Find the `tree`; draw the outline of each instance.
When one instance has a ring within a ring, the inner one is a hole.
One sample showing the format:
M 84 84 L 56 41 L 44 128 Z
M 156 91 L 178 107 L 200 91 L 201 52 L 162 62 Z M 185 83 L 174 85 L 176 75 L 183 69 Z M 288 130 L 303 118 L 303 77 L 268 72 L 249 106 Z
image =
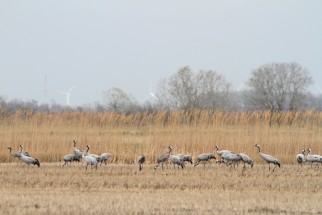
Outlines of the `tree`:
M 303 103 L 303 101 L 307 87 L 313 83 L 312 78 L 306 69 L 302 68 L 302 66 L 296 63 L 272 63 L 270 64 L 262 65 L 257 70 L 253 70 L 250 78 L 247 83 L 250 89 L 247 96 L 249 104 L 255 109 L 259 110 L 282 111 L 291 111 L 299 109 Z
M 226 81 L 224 77 L 216 72 L 210 70 L 208 71 L 200 71 L 196 74 L 188 67 L 182 67 L 178 72 L 171 76 L 168 80 L 164 79 L 159 84 L 158 91 L 157 95 L 160 101 L 162 107 L 168 106 L 170 108 L 180 108 L 184 109 L 199 108 L 204 109 L 215 108 L 223 110 L 228 110 L 229 100 L 230 84 Z
M 123 90 L 119 89 L 120 88 L 113 87 L 104 92 L 103 93 L 103 102 L 107 109 L 111 111 L 121 113 L 125 113 L 132 112 L 136 110 L 137 104 L 136 100 L 131 96 L 126 94 Z

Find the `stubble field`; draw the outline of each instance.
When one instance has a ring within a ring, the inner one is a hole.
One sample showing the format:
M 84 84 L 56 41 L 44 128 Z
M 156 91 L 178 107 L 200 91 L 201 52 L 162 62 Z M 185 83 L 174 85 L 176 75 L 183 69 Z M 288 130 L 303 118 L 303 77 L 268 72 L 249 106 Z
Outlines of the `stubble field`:
M 273 116 L 280 120 L 277 125 L 267 113 L 233 113 L 229 114 L 212 112 L 176 113 L 163 113 L 135 115 L 108 115 L 91 113 L 37 114 L 25 112 L 6 115 L 0 111 L 0 184 L 0 214 L 322 214 L 322 168 L 313 167 L 306 165 L 300 167 L 296 164 L 295 157 L 301 149 L 310 147 L 315 154 L 322 154 L 321 142 L 322 142 L 321 114 L 316 112 L 290 113 L 280 116 Z M 194 168 L 189 163 L 184 170 L 174 169 L 170 166 L 162 171 L 153 169 L 156 157 L 166 151 L 170 144 L 173 148 L 173 154 L 184 153 L 191 154 L 194 158 L 199 154 L 212 151 L 217 144 L 223 149 L 247 153 L 255 162 L 254 168 L 242 172 L 242 164 L 235 169 L 214 163 L 205 169 L 200 165 Z M 61 168 L 63 155 L 73 152 L 72 139 L 77 139 L 77 148 L 84 148 L 88 143 L 91 147 L 91 153 L 110 152 L 113 156 L 109 164 L 85 171 L 85 163 L 74 163 L 70 166 Z M 17 159 L 10 157 L 7 147 L 11 146 L 17 152 L 19 144 L 23 144 L 29 153 L 40 160 L 41 168 L 31 168 Z M 280 159 L 282 166 L 273 173 L 268 172 L 268 165 L 263 162 L 254 146 L 255 143 L 261 144 L 263 151 Z M 146 155 L 147 161 L 143 171 L 139 172 L 134 160 L 142 153 Z

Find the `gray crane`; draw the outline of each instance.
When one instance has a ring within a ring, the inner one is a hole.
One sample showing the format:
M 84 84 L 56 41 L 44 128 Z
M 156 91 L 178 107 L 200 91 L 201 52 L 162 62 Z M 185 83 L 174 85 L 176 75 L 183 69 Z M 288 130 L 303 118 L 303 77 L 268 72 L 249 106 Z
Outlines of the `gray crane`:
M 19 158 L 20 160 L 21 155 L 21 151 L 13 152 L 12 153 L 12 148 L 10 147 L 8 147 L 10 155 L 13 157 Z
M 269 164 L 269 172 L 270 170 L 270 165 L 271 163 L 274 164 L 274 167 L 272 171 L 273 173 L 277 165 L 280 169 L 280 161 L 276 158 L 270 155 L 262 153 L 260 149 L 260 146 L 257 144 L 255 144 L 255 147 L 257 147 L 259 151 L 260 156 Z
M 239 154 L 242 158 L 242 160 L 244 164 L 244 165 L 243 169 L 246 169 L 246 164 L 249 164 L 251 167 L 252 168 L 254 163 L 252 159 L 247 155 L 243 153 L 239 153 Z
M 155 167 L 154 166 L 155 171 L 161 163 L 161 167 L 163 171 L 163 163 L 167 162 L 170 156 L 172 149 L 172 147 L 170 146 L 168 147 L 169 151 L 169 152 L 162 154 L 158 157 L 156 161 L 157 163 Z
M 90 154 L 89 152 L 90 146 L 88 145 L 86 145 L 87 149 L 85 154 L 86 156 L 90 156 L 94 158 L 98 161 L 102 160 L 101 159 L 99 155 L 94 154 Z
M 29 168 L 29 167 L 31 164 L 36 165 L 39 167 L 40 167 L 40 163 L 38 159 L 33 158 L 29 156 L 26 156 L 24 153 L 23 149 L 23 145 L 20 145 L 21 150 L 22 154 L 21 152 L 21 157 L 20 157 L 22 161 L 24 161 L 28 166 L 28 170 Z
M 319 164 L 320 163 L 322 163 L 322 156 L 320 155 L 311 155 L 310 152 L 311 154 L 311 149 L 309 149 L 311 148 L 307 149 L 308 153 L 306 157 L 306 161 L 311 163 L 311 167 L 313 163 L 317 163 L 317 167 Z
M 69 161 L 70 165 L 72 161 L 74 161 L 80 162 L 80 159 L 77 155 L 73 154 L 68 154 L 64 156 L 63 159 L 65 163 L 64 164 L 63 163 L 61 167 L 65 166 L 67 163 L 67 166 Z
M 176 164 L 177 165 L 181 167 L 183 169 L 185 165 L 184 166 L 184 161 L 180 158 L 175 155 L 171 155 L 170 153 L 169 159 L 172 163 L 174 166 L 174 168 Z
M 227 165 L 233 165 L 235 168 L 235 164 L 239 163 L 238 162 L 243 160 L 241 155 L 237 154 L 233 152 L 227 152 L 222 154 L 222 162 L 226 164 Z
M 112 154 L 108 153 L 102 153 L 99 157 L 99 162 L 102 163 L 104 162 L 105 164 L 106 166 L 107 164 L 108 159 L 112 157 Z
M 204 163 L 204 167 L 205 169 L 206 162 L 212 163 L 210 161 L 211 159 L 215 159 L 216 161 L 216 156 L 215 158 L 214 154 L 210 153 L 205 153 L 201 154 L 197 156 L 197 160 L 195 164 L 194 165 L 195 168 L 198 164 L 199 165 L 200 162 L 203 162 Z
M 192 155 L 182 154 L 177 154 L 176 157 L 177 157 L 184 161 L 185 162 L 191 162 L 189 163 L 193 164 L 192 157 Z
M 305 149 L 303 149 L 303 151 L 302 149 L 300 153 L 296 155 L 296 160 L 298 163 L 298 164 L 302 165 L 303 162 L 305 162 Z
M 91 165 L 89 166 L 93 166 L 97 169 L 98 164 L 98 160 L 95 158 L 89 155 L 86 155 L 84 152 L 82 155 L 83 160 L 86 162 L 86 166 L 85 171 L 86 171 L 88 166 Z
M 228 153 L 232 151 L 228 150 L 220 150 L 219 152 L 219 146 L 217 146 L 219 145 L 215 146 L 215 150 L 218 155 L 222 157 L 222 156 L 224 153 Z
M 139 157 L 138 155 L 137 162 L 139 165 L 139 170 L 140 172 L 143 168 L 143 165 L 145 161 L 145 157 L 142 153 Z
M 76 147 L 76 143 L 77 144 L 76 140 L 73 140 L 74 146 L 74 153 L 78 158 L 82 158 L 82 156 L 83 152 L 79 149 Z

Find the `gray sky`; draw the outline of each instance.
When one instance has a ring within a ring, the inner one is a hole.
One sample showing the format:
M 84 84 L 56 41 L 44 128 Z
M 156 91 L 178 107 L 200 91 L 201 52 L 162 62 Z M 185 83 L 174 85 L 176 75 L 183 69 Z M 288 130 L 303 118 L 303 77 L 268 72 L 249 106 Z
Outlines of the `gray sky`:
M 161 79 L 170 77 L 182 67 L 188 65 L 196 72 L 200 70 L 215 70 L 222 74 L 236 88 L 247 81 L 252 70 L 263 64 L 274 62 L 297 62 L 310 71 L 316 85 L 322 86 L 322 1 L 315 0 L 305 1 L 291 0 L 245 1 L 227 0 L 223 1 L 161 0 L 137 0 L 94 1 L 74 0 L 0 0 L 0 96 L 4 96 L 9 100 L 16 99 L 29 100 L 33 99 L 39 102 L 66 104 L 66 98 L 56 91 L 67 91 L 71 86 L 75 86 L 70 101 L 71 105 L 93 104 L 102 100 L 102 92 L 112 87 L 117 87 L 134 96 L 141 103 L 148 95 L 150 81 L 154 92 L 157 84 Z M 310 89 L 314 93 L 319 93 L 315 85 Z M 48 93 L 45 101 L 45 88 Z

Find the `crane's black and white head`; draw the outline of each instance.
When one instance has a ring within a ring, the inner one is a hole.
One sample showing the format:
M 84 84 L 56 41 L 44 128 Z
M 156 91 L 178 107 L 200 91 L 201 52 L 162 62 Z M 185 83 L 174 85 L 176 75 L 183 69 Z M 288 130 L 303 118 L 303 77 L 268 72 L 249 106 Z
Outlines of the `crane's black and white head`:
M 215 147 L 215 151 L 219 150 L 219 148 L 217 144 Z
M 254 146 L 259 148 L 260 146 L 258 144 L 254 144 L 256 145 Z
M 305 151 L 307 150 L 304 149 L 300 152 L 304 155 L 305 155 Z

